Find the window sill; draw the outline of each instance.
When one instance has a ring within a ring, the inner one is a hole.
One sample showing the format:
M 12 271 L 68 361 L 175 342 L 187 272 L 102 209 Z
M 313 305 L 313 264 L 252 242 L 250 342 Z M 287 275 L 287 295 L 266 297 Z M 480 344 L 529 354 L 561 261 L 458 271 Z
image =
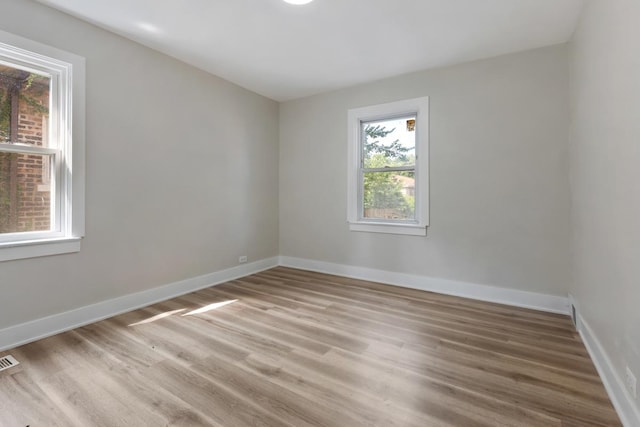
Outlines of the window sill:
M 382 233 L 403 235 L 426 236 L 427 232 L 426 226 L 422 226 L 415 224 L 394 224 L 386 223 L 364 222 L 350 222 L 349 227 L 350 231 Z
M 4 243 L 0 243 L 0 262 L 14 260 L 39 257 L 69 253 L 80 252 L 81 238 L 77 237 L 68 238 L 45 239 L 30 241 Z

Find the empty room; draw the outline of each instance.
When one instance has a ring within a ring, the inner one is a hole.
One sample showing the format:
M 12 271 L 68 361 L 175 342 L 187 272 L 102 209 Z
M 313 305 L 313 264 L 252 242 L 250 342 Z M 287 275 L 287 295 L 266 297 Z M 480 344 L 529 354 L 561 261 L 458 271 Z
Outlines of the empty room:
M 640 1 L 624 0 L 0 0 L 0 426 L 337 426 L 611 426 L 640 427 L 640 220 Z

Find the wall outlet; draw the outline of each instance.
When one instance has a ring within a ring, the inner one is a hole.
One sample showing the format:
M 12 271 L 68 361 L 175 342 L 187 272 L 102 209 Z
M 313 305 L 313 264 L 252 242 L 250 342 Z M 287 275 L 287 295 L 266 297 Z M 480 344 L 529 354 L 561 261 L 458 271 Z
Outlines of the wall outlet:
M 626 383 L 627 387 L 634 399 L 637 398 L 637 382 L 636 377 L 627 365 L 626 370 Z
M 248 259 L 247 256 L 240 256 L 238 260 L 239 263 L 246 263 Z

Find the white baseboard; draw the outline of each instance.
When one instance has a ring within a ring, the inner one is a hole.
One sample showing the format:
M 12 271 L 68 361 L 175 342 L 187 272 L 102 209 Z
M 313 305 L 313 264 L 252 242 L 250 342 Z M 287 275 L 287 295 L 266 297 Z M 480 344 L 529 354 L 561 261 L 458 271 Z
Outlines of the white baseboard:
M 635 427 L 640 426 L 640 412 L 634 402 L 633 398 L 627 390 L 624 382 L 617 373 L 611 361 L 604 348 L 593 331 L 585 320 L 580 314 L 579 307 L 570 295 L 571 302 L 576 308 L 577 329 L 594 364 L 616 411 L 622 423 L 626 427 Z
M 640 426 L 640 413 L 622 380 L 616 372 L 606 352 L 588 324 L 580 314 L 579 307 L 572 297 L 562 297 L 457 281 L 319 261 L 283 256 L 267 259 L 176 282 L 159 287 L 109 300 L 21 324 L 0 330 L 0 352 L 12 348 L 162 301 L 272 268 L 278 265 L 366 280 L 410 288 L 556 313 L 569 314 L 572 303 L 577 309 L 577 328 L 602 380 L 612 402 L 625 427 Z
M 568 315 L 570 312 L 569 301 L 567 297 L 550 295 L 451 280 L 381 270 L 284 256 L 280 256 L 279 264 L 283 266 L 337 275 L 427 291 L 485 301 L 498 303 L 543 311 Z
M 38 319 L 0 330 L 0 351 L 12 348 L 107 318 L 172 298 L 262 271 L 278 265 L 278 257 L 273 257 L 192 278 L 187 279 L 136 293 L 101 302 L 69 311 Z
M 491 286 L 407 274 L 284 256 L 266 259 L 216 272 L 188 279 L 140 292 L 101 302 L 69 311 L 38 319 L 0 330 L 0 351 L 8 349 L 126 312 L 181 295 L 265 270 L 279 265 L 338 275 L 445 294 L 563 314 L 569 314 L 569 304 L 567 298 Z
M 416 289 L 556 313 L 570 314 L 570 304 L 575 305 L 577 312 L 577 328 L 602 380 L 612 402 L 625 427 L 640 426 L 640 413 L 622 380 L 616 372 L 610 359 L 594 333 L 580 314 L 579 307 L 572 297 L 563 297 L 437 278 L 388 271 L 284 256 L 269 258 L 169 284 L 163 286 L 105 301 L 10 327 L 0 330 L 0 352 L 12 348 L 123 313 L 175 297 L 269 269 L 278 265 L 360 279 Z

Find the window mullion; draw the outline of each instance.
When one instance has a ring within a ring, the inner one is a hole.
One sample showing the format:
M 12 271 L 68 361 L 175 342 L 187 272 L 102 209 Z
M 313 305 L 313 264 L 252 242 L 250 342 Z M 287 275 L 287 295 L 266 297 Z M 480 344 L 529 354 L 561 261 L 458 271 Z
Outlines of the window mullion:
M 45 147 L 33 146 L 22 144 L 12 144 L 0 143 L 0 152 L 23 154 L 55 155 L 61 151 L 58 149 Z
M 396 172 L 413 171 L 417 170 L 415 166 L 405 166 L 401 167 L 394 167 L 372 168 L 362 168 L 363 173 L 376 172 Z

